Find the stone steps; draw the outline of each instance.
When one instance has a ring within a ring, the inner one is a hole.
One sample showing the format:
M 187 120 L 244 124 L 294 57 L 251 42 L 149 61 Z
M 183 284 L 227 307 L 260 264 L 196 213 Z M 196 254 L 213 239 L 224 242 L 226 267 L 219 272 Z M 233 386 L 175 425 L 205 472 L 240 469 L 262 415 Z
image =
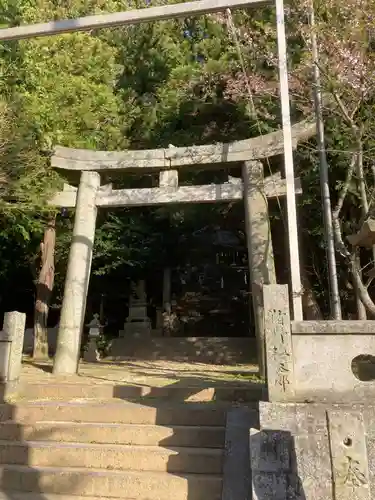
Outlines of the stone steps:
M 13 421 L 24 423 L 38 422 L 43 421 L 100 423 L 104 424 L 111 423 L 164 425 L 193 426 L 225 426 L 227 405 L 215 403 L 161 403 L 156 401 L 147 405 L 135 402 L 110 400 L 106 401 L 60 401 L 21 402 L 14 405 L 0 404 L 0 422 Z
M 9 498 L 13 498 L 13 491 L 39 492 L 42 499 L 45 494 L 58 494 L 74 496 L 90 496 L 139 500 L 221 500 L 222 480 L 221 475 L 189 474 L 172 474 L 163 472 L 137 471 L 115 471 L 111 470 L 59 467 L 34 467 L 15 465 L 1 465 L 0 470 L 0 486 L 3 492 L 9 491 Z
M 159 445 L 180 447 L 182 446 L 210 448 L 223 448 L 225 439 L 225 428 L 221 426 L 168 426 L 141 424 L 101 423 L 80 422 L 82 423 L 44 421 L 31 424 L 9 421 L 0 423 L 0 441 L 43 441 L 93 443 L 155 446 Z
M 159 446 L 122 445 L 118 444 L 58 443 L 39 441 L 14 442 L 0 441 L 0 463 L 18 465 L 64 467 L 83 467 L 89 469 L 101 469 L 131 471 L 178 472 L 202 474 L 221 474 L 222 468 L 223 451 L 219 449 L 180 447 L 167 448 Z
M 21 401 L 0 405 L 0 489 L 4 497 L 22 500 L 50 500 L 71 500 L 91 497 L 130 500 L 221 500 L 222 478 L 227 403 L 207 402 L 176 402 L 156 399 L 148 402 L 130 401 L 111 398 L 102 400 L 93 399 Z

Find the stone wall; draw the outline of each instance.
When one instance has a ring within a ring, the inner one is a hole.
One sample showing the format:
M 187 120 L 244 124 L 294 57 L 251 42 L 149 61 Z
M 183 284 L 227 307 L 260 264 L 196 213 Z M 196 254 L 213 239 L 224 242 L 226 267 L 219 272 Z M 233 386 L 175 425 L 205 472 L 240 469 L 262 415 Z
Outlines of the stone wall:
M 261 500 L 268 498 L 267 491 L 274 487 L 277 494 L 271 497 L 276 500 L 289 498 L 304 500 L 371 500 L 371 489 L 375 492 L 375 451 L 374 442 L 375 420 L 375 406 L 328 405 L 260 403 L 260 432 L 252 431 L 250 437 L 253 498 Z
M 373 399 L 375 395 L 375 364 L 372 358 L 375 354 L 375 335 L 327 335 L 323 334 L 315 335 L 304 335 L 292 334 L 292 345 L 294 365 L 295 393 L 296 398 L 301 402 L 305 399 L 313 401 L 321 401 L 326 400 L 338 402 L 343 401 L 360 402 L 369 398 Z
M 268 402 L 259 403 L 258 414 L 238 408 L 231 409 L 227 418 L 223 500 L 371 500 L 375 489 L 375 401 L 375 321 L 291 321 L 288 287 L 283 285 L 264 285 L 264 316 L 267 362 Z M 242 459 L 248 466 L 243 468 Z
M 218 364 L 233 364 L 256 363 L 256 343 L 254 338 L 185 337 L 150 337 L 146 339 L 128 338 L 119 338 L 112 341 L 108 359 L 118 361 L 122 359 L 160 360 L 185 361 Z M 25 329 L 23 348 L 23 354 L 31 354 L 33 349 L 33 328 Z M 50 355 L 55 353 L 57 342 L 58 328 L 48 328 L 48 340 Z
M 126 338 L 122 338 L 114 339 L 111 346 L 108 359 L 119 360 L 132 358 L 146 360 L 167 360 L 196 362 L 218 364 L 234 364 L 251 363 L 256 360 L 256 346 L 255 339 L 251 338 L 230 338 L 208 337 L 151 337 L 146 339 Z
M 303 404 L 293 403 L 260 403 L 257 408 L 232 408 L 228 413 L 226 429 L 226 450 L 224 464 L 223 500 L 372 500 L 371 491 L 375 492 L 375 405 L 356 405 Z
M 273 402 L 304 402 L 359 403 L 372 399 L 375 395 L 375 321 L 290 321 L 288 291 L 285 285 L 266 285 L 264 289 L 265 320 L 269 400 Z

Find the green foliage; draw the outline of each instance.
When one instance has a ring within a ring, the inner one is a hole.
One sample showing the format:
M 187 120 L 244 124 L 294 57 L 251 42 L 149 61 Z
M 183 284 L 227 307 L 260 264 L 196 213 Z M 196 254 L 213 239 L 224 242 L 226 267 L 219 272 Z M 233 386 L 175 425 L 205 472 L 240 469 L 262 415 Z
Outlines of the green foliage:
M 221 13 L 211 15 L 52 37 L 0 44 L 0 94 L 3 103 L 0 107 L 0 181 L 0 235 L 1 283 L 9 283 L 17 268 L 26 270 L 36 254 L 45 219 L 49 211 L 46 202 L 63 180 L 50 169 L 48 155 L 55 143 L 70 147 L 108 150 L 133 149 L 212 143 L 251 137 L 276 129 L 280 125 L 275 17 L 274 8 L 261 8 L 255 11 L 235 11 L 232 19 Z M 93 267 L 94 280 L 111 287 L 114 279 L 127 279 L 141 273 L 146 267 L 161 267 L 174 259 L 184 261 L 187 249 L 178 244 L 182 234 L 189 235 L 207 222 L 224 224 L 230 210 L 224 213 L 221 207 L 197 207 L 178 209 L 167 207 L 149 210 L 99 212 Z M 300 199 L 305 265 L 324 301 L 326 270 L 319 181 L 319 167 L 315 144 L 312 140 L 297 156 L 297 166 L 304 185 L 304 195 Z M 118 0 L 0 0 L 0 25 L 16 25 L 145 7 L 145 2 Z M 312 111 L 311 56 L 308 50 L 309 30 L 304 2 L 297 0 L 288 5 L 289 62 L 292 114 L 294 121 L 308 115 Z M 350 17 L 342 46 L 353 36 L 356 9 L 348 1 L 334 20 L 326 16 L 338 8 L 337 0 L 329 0 L 328 4 L 320 2 L 317 9 L 323 69 L 327 74 L 324 91 L 339 90 L 351 111 L 355 96 L 342 66 L 344 55 L 335 44 L 339 40 L 342 15 Z M 328 98 L 326 127 L 333 201 L 344 181 L 348 163 L 347 151 L 353 149 L 353 133 Z M 356 122 L 362 124 L 367 182 L 373 182 L 368 175 L 374 149 L 374 91 L 371 87 L 365 99 L 355 111 Z M 72 227 L 72 213 L 68 219 L 57 217 L 56 280 L 56 298 L 61 298 Z M 345 231 L 349 231 L 353 214 L 357 216 L 361 207 L 355 179 L 350 187 L 345 210 Z M 123 185 L 131 181 L 126 177 L 106 175 L 102 180 Z M 144 177 L 130 182 L 137 186 L 145 186 L 149 180 Z M 165 4 L 165 0 L 156 0 L 151 5 Z M 197 179 L 200 174 L 194 173 L 190 180 Z

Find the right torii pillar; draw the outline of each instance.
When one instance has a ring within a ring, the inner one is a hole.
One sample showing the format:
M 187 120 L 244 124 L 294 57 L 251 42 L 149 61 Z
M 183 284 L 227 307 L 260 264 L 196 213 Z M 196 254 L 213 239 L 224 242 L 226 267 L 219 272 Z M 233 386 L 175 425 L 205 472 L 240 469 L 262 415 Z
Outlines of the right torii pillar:
M 267 198 L 263 189 L 264 172 L 262 163 L 258 161 L 248 161 L 243 164 L 242 170 L 242 174 L 244 189 L 244 197 L 245 219 L 250 277 L 252 302 L 254 312 L 259 368 L 261 376 L 266 376 L 266 363 L 264 317 L 263 296 L 263 284 L 276 284 L 276 277 Z

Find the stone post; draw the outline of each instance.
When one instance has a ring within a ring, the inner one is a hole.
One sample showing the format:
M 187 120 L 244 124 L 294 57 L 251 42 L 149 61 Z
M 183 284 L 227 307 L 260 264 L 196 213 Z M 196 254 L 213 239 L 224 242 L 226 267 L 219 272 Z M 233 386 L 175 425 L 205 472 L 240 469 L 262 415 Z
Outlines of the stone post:
M 53 372 L 57 374 L 73 374 L 77 372 L 80 353 L 80 347 L 84 321 L 87 294 L 90 276 L 97 210 L 95 201 L 100 185 L 100 177 L 97 172 L 83 171 L 81 177 L 77 197 L 75 218 L 72 241 L 70 251 L 58 335 L 58 339 Z
M 171 268 L 164 268 L 163 275 L 163 297 L 162 328 L 162 336 L 169 336 L 171 332 L 169 327 L 171 323 L 171 312 L 172 314 L 171 305 Z
M 163 272 L 163 308 L 166 313 L 170 315 L 171 313 L 171 272 L 171 268 L 165 268 Z
M 15 382 L 19 379 L 21 371 L 24 336 L 26 320 L 26 314 L 15 311 L 5 313 L 4 319 L 3 330 L 4 336 L 10 340 L 10 350 L 9 357 L 8 374 L 7 378 L 9 382 Z
M 327 411 L 332 467 L 332 471 L 334 500 L 370 500 L 372 497 L 370 489 L 369 467 L 368 460 L 366 442 L 366 436 L 362 413 L 345 410 Z
M 266 348 L 267 370 L 268 396 L 270 402 L 286 402 L 293 401 L 295 393 L 294 370 L 294 366 L 292 346 L 291 324 L 290 320 L 288 286 L 286 285 L 264 285 L 263 289 L 264 303 L 264 317 Z
M 291 457 L 293 449 L 293 439 L 290 432 L 284 431 L 250 429 L 250 465 L 252 474 L 252 494 L 249 496 L 254 500 L 264 500 L 272 498 L 276 500 L 285 500 L 288 498 L 304 498 L 304 496 L 288 495 L 288 489 L 291 494 L 291 485 L 288 484 L 292 478 L 291 461 Z M 297 493 L 296 489 L 293 493 Z
M 243 164 L 242 172 L 244 191 L 245 224 L 247 240 L 248 256 L 251 287 L 258 351 L 258 361 L 261 375 L 265 376 L 266 372 L 265 339 L 263 318 L 264 314 L 263 303 L 263 294 L 262 290 L 263 284 L 271 284 L 276 283 L 276 279 L 270 226 L 267 199 L 263 190 L 263 166 L 261 162 L 257 161 L 250 161 Z

